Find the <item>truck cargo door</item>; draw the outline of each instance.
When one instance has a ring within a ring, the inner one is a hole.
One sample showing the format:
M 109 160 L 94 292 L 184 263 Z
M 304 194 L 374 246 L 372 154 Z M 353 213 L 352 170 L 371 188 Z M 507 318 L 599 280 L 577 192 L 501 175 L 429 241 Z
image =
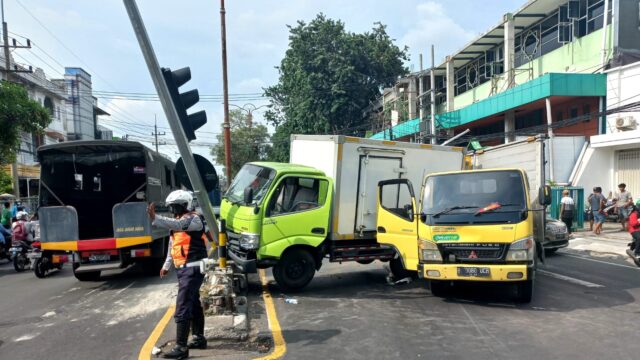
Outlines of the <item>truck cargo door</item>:
M 406 179 L 394 179 L 379 182 L 378 189 L 377 232 L 377 241 L 381 244 L 391 245 L 395 247 L 402 258 L 405 269 L 414 271 L 417 270 L 418 258 L 417 229 L 416 202 L 412 186 L 410 181 Z
M 355 227 L 354 232 L 376 231 L 376 224 L 377 200 L 376 196 L 378 181 L 385 180 L 401 177 L 402 161 L 401 157 L 383 156 L 363 155 L 360 159 L 358 178 L 358 186 L 357 209 Z

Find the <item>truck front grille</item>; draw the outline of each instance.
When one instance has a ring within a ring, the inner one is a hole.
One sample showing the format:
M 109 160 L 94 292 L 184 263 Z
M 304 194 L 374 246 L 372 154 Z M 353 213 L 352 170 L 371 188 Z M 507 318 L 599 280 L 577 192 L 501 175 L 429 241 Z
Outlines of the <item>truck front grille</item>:
M 503 260 L 506 254 L 507 244 L 497 243 L 480 243 L 476 244 L 472 243 L 448 243 L 446 244 L 439 244 L 438 246 L 445 263 L 488 262 L 498 262 Z

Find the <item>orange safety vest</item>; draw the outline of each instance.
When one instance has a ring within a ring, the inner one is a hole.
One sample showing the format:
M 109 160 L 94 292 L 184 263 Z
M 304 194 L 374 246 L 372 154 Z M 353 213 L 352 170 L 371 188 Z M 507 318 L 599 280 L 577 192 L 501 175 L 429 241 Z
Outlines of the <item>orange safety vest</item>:
M 203 229 L 196 231 L 172 231 L 172 243 L 171 254 L 175 267 L 179 267 L 188 263 L 200 260 L 207 257 L 207 241 Z M 196 216 L 200 216 L 194 213 L 190 213 Z

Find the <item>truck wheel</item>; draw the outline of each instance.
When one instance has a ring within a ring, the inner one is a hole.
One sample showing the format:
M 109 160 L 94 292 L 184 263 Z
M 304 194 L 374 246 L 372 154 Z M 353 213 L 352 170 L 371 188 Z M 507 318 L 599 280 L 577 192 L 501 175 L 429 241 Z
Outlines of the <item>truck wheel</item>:
M 78 281 L 99 281 L 101 272 L 100 271 L 84 272 L 79 272 L 81 273 L 76 272 L 76 269 L 80 266 L 74 263 L 73 270 L 74 275 Z
M 389 264 L 390 269 L 393 276 L 395 280 L 403 279 L 408 277 L 413 278 L 417 278 L 417 271 L 411 271 L 405 269 L 401 259 L 399 257 L 391 260 Z
M 449 281 L 433 280 L 429 280 L 429 285 L 432 295 L 436 297 L 447 297 L 451 289 L 451 285 Z
M 372 259 L 368 260 L 357 260 L 357 263 L 364 265 L 367 265 L 373 263 L 374 260 Z
M 555 254 L 558 249 L 559 248 L 553 248 L 551 249 L 545 249 L 544 252 L 545 252 L 545 256 L 550 256 Z
M 274 266 L 273 273 L 275 279 L 283 291 L 296 291 L 305 287 L 313 279 L 316 269 L 316 264 L 314 258 L 311 253 L 303 249 L 295 248 L 284 253 L 277 265 Z
M 530 279 L 525 281 L 519 282 L 516 285 L 516 302 L 521 303 L 529 303 L 531 302 L 534 290 L 534 279 Z
M 164 263 L 164 259 L 149 259 L 139 263 L 139 266 L 141 266 L 143 271 L 145 275 L 150 276 L 158 276 L 159 273 L 161 268 Z

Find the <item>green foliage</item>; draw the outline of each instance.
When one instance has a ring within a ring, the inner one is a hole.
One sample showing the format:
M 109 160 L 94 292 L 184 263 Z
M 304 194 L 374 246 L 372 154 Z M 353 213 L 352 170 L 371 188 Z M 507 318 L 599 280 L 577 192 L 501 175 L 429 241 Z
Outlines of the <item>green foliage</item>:
M 0 194 L 9 193 L 13 193 L 12 179 L 10 175 L 6 172 L 1 169 L 0 170 Z
M 359 34 L 347 32 L 342 22 L 326 18 L 322 13 L 308 24 L 300 20 L 295 28 L 290 26 L 289 47 L 279 67 L 279 83 L 264 90 L 265 94 L 271 98 L 270 110 L 265 113 L 265 118 L 277 128 L 274 137 L 274 146 L 270 154 L 270 159 L 278 161 L 287 161 L 289 148 L 289 136 L 294 133 L 305 134 L 336 134 L 363 135 L 370 126 L 363 111 L 380 96 L 382 88 L 393 85 L 397 77 L 408 73 L 403 62 L 408 60 L 407 49 L 398 48 L 386 32 L 386 27 L 378 22 L 370 32 Z
M 243 165 L 248 162 L 265 160 L 271 148 L 269 144 L 270 139 L 266 125 L 254 124 L 250 127 L 247 122 L 247 116 L 240 110 L 232 110 L 229 115 L 230 119 L 231 145 L 231 170 L 232 176 L 236 174 Z M 217 144 L 211 148 L 211 154 L 216 158 L 216 163 L 224 165 L 225 161 L 223 126 L 221 126 L 222 134 L 217 135 Z
M 29 99 L 26 89 L 20 85 L 2 81 L 0 87 L 0 166 L 14 161 L 20 145 L 20 136 L 21 132 L 43 134 L 45 129 L 52 120 L 48 111 L 36 101 Z

